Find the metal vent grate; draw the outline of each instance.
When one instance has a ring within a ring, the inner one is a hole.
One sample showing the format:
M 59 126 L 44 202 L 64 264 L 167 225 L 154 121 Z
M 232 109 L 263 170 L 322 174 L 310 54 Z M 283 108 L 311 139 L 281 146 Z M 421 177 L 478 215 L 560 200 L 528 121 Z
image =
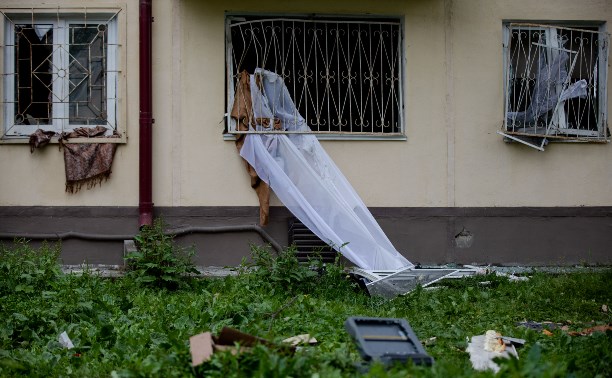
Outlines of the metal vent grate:
M 326 263 L 333 263 L 337 257 L 337 252 L 311 232 L 304 224 L 297 219 L 294 218 L 289 220 L 289 230 L 288 234 L 289 244 L 295 246 L 298 261 L 305 262 L 312 258 L 320 257 L 321 260 Z

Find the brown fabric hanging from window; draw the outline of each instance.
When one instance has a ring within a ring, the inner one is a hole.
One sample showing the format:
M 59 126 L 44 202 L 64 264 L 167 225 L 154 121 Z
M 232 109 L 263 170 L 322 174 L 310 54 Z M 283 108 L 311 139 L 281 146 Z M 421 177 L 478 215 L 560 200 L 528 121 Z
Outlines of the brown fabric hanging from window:
M 98 138 L 105 137 L 106 128 L 99 126 L 92 128 L 78 128 L 71 132 L 62 134 L 60 141 L 64 151 L 64 157 L 66 180 L 66 192 L 73 193 L 78 192 L 84 184 L 89 189 L 101 183 L 109 178 L 114 155 L 117 147 L 116 143 L 67 143 L 68 138 Z M 119 137 L 118 133 L 109 137 Z
M 255 125 L 255 119 L 253 118 L 252 101 L 250 86 L 250 76 L 247 70 L 240 72 L 238 82 L 236 88 L 234 101 L 231 113 L 231 117 L 237 121 L 237 129 L 240 131 L 248 131 L 250 127 Z M 260 224 L 263 226 L 267 225 L 269 220 L 269 207 L 270 189 L 269 185 L 258 176 L 254 169 L 249 163 L 245 161 L 246 168 L 251 180 L 251 187 L 255 190 L 259 200 L 260 208 Z M 236 134 L 236 139 L 235 143 L 238 153 L 242 148 L 246 134 Z
M 50 142 L 52 138 L 56 133 L 53 131 L 45 131 L 41 129 L 37 129 L 33 134 L 31 134 L 29 138 L 30 152 L 33 153 L 35 149 L 44 147 Z

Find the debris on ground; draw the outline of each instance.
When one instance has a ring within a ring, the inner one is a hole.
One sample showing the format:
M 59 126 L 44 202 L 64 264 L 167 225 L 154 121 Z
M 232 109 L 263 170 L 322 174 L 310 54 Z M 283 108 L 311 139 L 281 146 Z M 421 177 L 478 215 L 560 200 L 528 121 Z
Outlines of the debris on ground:
M 192 358 L 192 366 L 194 367 L 210 360 L 212 356 L 215 352 L 225 351 L 229 351 L 233 354 L 251 351 L 252 347 L 258 344 L 262 344 L 273 348 L 292 352 L 295 350 L 293 346 L 280 346 L 275 344 L 268 340 L 244 333 L 232 328 L 224 327 L 221 331 L 218 336 L 213 336 L 211 332 L 205 332 L 190 337 L 190 351 Z
M 566 333 L 571 336 L 588 336 L 596 332 L 605 332 L 609 330 L 612 331 L 612 324 L 598 325 L 588 324 L 592 326 L 580 330 L 570 331 L 570 326 L 566 324 L 560 323 L 555 323 L 547 321 L 540 322 L 530 321 L 517 322 L 516 325 L 528 328 L 537 331 L 541 331 L 544 335 L 548 336 L 552 336 L 553 334 L 552 330 L 558 329 Z M 571 328 L 575 328 L 575 324 L 574 326 Z
M 316 338 L 310 336 L 310 334 L 302 334 L 300 335 L 294 336 L 283 340 L 283 342 L 291 345 L 296 347 L 300 345 L 312 345 L 317 344 L 317 342 Z
M 74 346 L 66 331 L 65 331 L 61 333 L 58 338 L 59 343 L 65 348 L 68 349 L 72 349 L 75 347 Z
M 426 346 L 432 346 L 436 344 L 437 338 L 437 337 L 433 336 L 435 337 L 431 337 L 425 340 L 423 344 Z
M 500 370 L 499 366 L 493 361 L 494 358 L 501 357 L 509 358 L 514 357 L 518 359 L 518 354 L 516 350 L 516 346 L 521 346 L 525 344 L 525 340 L 504 336 L 494 330 L 488 330 L 485 334 L 481 335 L 473 336 L 466 350 L 470 355 L 470 360 L 474 369 L 482 371 L 487 370 L 492 370 L 496 373 Z
M 430 286 L 442 280 L 451 279 L 457 279 L 465 277 L 484 276 L 493 274 L 499 277 L 504 277 L 513 282 L 527 281 L 531 277 L 515 275 L 512 271 L 511 273 L 503 272 L 489 266 L 483 267 L 468 265 L 461 266 L 463 267 L 451 266 L 430 268 L 417 266 L 413 268 L 409 268 L 397 270 L 369 270 L 358 268 L 352 268 L 349 276 L 358 283 L 359 287 L 363 289 L 371 296 L 378 296 L 387 299 L 392 299 L 398 296 L 408 294 L 419 286 L 423 288 L 432 288 L 435 286 Z M 482 281 L 481 285 L 488 285 L 491 281 Z
M 538 322 L 534 321 L 530 321 L 524 320 L 525 321 L 515 323 L 516 325 L 537 331 L 542 331 L 546 330 L 550 331 L 555 329 L 568 330 L 568 326 L 562 323 L 556 323 L 548 321 Z
M 578 331 L 572 331 L 568 332 L 568 335 L 573 336 L 589 336 L 593 334 L 593 333 L 600 332 L 604 333 L 608 331 L 612 331 L 612 324 L 607 324 L 605 325 L 599 325 L 583 329 L 584 330 Z
M 385 318 L 351 317 L 345 321 L 345 328 L 355 342 L 362 358 L 367 362 L 378 361 L 385 365 L 390 365 L 395 362 L 405 363 L 410 360 L 417 365 L 432 365 L 434 361 L 427 353 L 409 324 L 405 319 Z

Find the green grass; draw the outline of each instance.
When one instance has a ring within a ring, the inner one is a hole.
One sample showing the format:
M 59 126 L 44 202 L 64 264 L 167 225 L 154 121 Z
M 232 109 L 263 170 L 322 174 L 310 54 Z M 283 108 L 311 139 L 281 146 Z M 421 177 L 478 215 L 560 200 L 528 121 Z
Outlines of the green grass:
M 418 289 L 408 295 L 389 301 L 368 297 L 350 280 L 340 266 L 313 263 L 314 270 L 297 263 L 289 251 L 276 258 L 264 249 L 253 247 L 253 264 L 243 266 L 238 276 L 219 279 L 188 279 L 175 291 L 143 284 L 134 278 L 102 278 L 87 272 L 82 275 L 62 274 L 56 263 L 60 247 L 47 245 L 35 250 L 23 241 L 0 247 L 0 372 L 0 376 L 144 377 L 148 376 L 263 377 L 346 377 L 359 376 L 382 377 L 488 377 L 493 373 L 473 371 L 466 351 L 467 338 L 493 328 L 505 335 L 527 339 L 526 345 L 519 350 L 520 360 L 501 360 L 501 376 L 516 377 L 579 377 L 610 376 L 612 372 L 612 333 L 596 333 L 590 336 L 569 336 L 563 331 L 554 329 L 552 337 L 515 325 L 524 320 L 560 322 L 574 329 L 612 322 L 610 313 L 601 311 L 602 304 L 611 305 L 612 270 L 553 275 L 534 272 L 526 282 L 509 282 L 506 278 L 491 276 L 455 280 L 434 291 Z M 350 316 L 396 317 L 407 319 L 421 341 L 436 338 L 425 347 L 436 363 L 431 367 L 397 365 L 387 368 L 375 364 L 364 370 L 357 350 L 344 328 L 344 321 Z M 193 369 L 190 365 L 188 337 L 204 331 L 218 332 L 224 325 L 278 342 L 293 335 L 308 333 L 317 338 L 319 344 L 301 349 L 292 355 L 261 346 L 238 356 L 217 352 L 211 361 Z M 76 347 L 71 350 L 63 349 L 56 338 L 63 331 L 67 332 Z M 479 283 L 484 280 L 492 282 L 485 287 Z

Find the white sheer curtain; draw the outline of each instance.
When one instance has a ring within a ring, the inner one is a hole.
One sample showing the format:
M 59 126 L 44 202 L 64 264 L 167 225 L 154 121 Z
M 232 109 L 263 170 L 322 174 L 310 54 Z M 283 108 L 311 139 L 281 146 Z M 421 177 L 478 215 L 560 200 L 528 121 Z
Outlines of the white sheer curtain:
M 261 179 L 267 182 L 285 206 L 305 225 L 322 240 L 326 242 L 360 268 L 393 270 L 410 268 L 414 266 L 395 249 L 358 195 L 324 150 L 314 135 L 308 134 L 248 134 L 239 154 L 252 165 Z M 282 79 L 275 73 L 257 68 L 255 75 L 251 75 L 251 93 L 252 94 L 254 118 L 280 119 L 283 130 L 294 131 L 309 131 L 306 121 L 298 112 Z M 257 130 L 266 130 L 262 125 L 257 125 Z M 260 86 L 255 82 L 258 75 Z

